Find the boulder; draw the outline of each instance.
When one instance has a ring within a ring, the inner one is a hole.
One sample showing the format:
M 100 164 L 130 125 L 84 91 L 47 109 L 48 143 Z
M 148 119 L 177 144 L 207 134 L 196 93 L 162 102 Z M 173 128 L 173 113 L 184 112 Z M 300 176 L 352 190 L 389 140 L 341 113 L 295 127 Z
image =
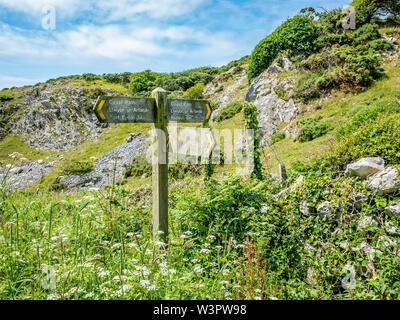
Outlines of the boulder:
M 348 165 L 347 166 L 345 173 L 348 176 L 357 176 L 363 179 L 364 179 L 371 175 L 381 171 L 384 170 L 384 160 L 378 157 L 370 157 L 368 158 L 363 158 L 356 162 Z
M 395 205 L 386 207 L 384 212 L 388 215 L 397 219 L 400 219 L 400 203 Z
M 300 187 L 304 180 L 304 176 L 300 175 L 292 186 L 281 191 L 277 194 L 273 196 L 273 198 L 275 201 L 279 201 L 279 199 L 286 197 L 288 192 L 293 192 L 297 190 Z
M 357 210 L 361 210 L 362 208 L 363 203 L 367 202 L 368 201 L 368 197 L 365 195 L 361 193 L 357 193 L 354 198 L 354 206 Z
M 299 209 L 301 213 L 305 216 L 310 216 L 314 213 L 313 210 L 313 209 L 309 204 L 307 200 L 305 200 L 301 202 L 300 207 Z
M 330 219 L 335 212 L 335 208 L 327 201 L 326 201 L 322 203 L 317 207 L 317 213 L 321 218 L 324 221 L 326 221 Z
M 375 192 L 379 195 L 383 195 L 392 193 L 398 191 L 400 188 L 400 182 L 399 173 L 397 169 L 393 167 L 386 167 L 383 171 L 379 172 L 374 175 L 368 180 L 367 187 L 371 190 Z
M 372 217 L 367 215 L 362 217 L 361 217 L 358 222 L 358 229 L 361 230 L 365 230 L 368 226 L 373 225 L 379 226 L 378 225 L 378 221 Z

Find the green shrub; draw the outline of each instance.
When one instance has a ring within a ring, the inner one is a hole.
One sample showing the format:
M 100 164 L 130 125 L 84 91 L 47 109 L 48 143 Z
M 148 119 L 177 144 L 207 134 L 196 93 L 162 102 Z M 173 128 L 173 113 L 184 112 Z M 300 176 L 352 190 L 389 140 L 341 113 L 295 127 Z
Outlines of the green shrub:
M 128 165 L 124 165 L 124 172 L 123 174 L 125 178 L 134 177 L 141 177 L 143 176 L 148 177 L 152 175 L 152 166 L 146 159 L 145 155 L 141 155 L 133 159 L 132 163 Z
M 271 137 L 271 143 L 270 141 L 271 145 L 272 145 L 286 138 L 286 136 L 284 132 L 277 132 L 279 133 L 272 134 Z
M 262 73 L 273 62 L 280 52 L 284 51 L 290 57 L 300 55 L 306 55 L 314 51 L 316 47 L 316 42 L 317 34 L 309 18 L 302 16 L 297 16 L 287 20 L 276 30 L 270 35 L 258 44 L 252 53 L 248 71 L 248 75 L 249 81 Z
M 233 102 L 229 104 L 226 107 L 221 110 L 219 114 L 215 116 L 213 120 L 217 122 L 221 122 L 225 120 L 229 119 L 233 117 L 240 112 L 243 108 L 243 103 L 241 102 Z
M 297 121 L 300 126 L 300 130 L 298 135 L 296 139 L 296 141 L 302 142 L 306 142 L 311 141 L 315 139 L 324 135 L 330 131 L 333 130 L 333 125 L 327 122 L 319 121 L 322 119 L 320 118 L 307 118 L 309 119 L 304 119 Z
M 92 172 L 95 168 L 95 166 L 93 162 L 87 161 L 70 161 L 70 162 L 66 164 L 63 170 L 63 174 L 70 175 L 77 175 L 84 174 Z
M 169 165 L 168 171 L 169 179 L 181 180 L 188 176 L 198 176 L 202 174 L 203 172 L 203 167 L 205 166 L 196 164 L 184 163 L 180 162 L 178 158 L 177 163 Z
M 133 95 L 138 94 L 146 92 L 151 92 L 156 87 L 155 82 L 156 78 L 156 74 L 152 72 L 149 70 L 142 71 L 144 72 L 133 74 L 131 77 L 130 83 L 129 87 Z
M 190 99 L 200 99 L 203 97 L 203 93 L 205 86 L 203 83 L 199 83 L 186 90 L 185 94 L 184 92 L 184 97 Z
M 10 101 L 14 99 L 14 98 L 13 94 L 9 93 L 0 93 L 0 101 L 4 102 L 6 101 Z
M 303 102 L 307 102 L 320 97 L 322 92 L 317 86 L 317 82 L 320 76 L 320 73 L 305 73 L 300 76 L 296 81 L 295 88 L 293 94 L 293 98 L 299 101 Z
M 335 52 L 341 60 L 342 68 L 338 74 L 339 79 L 336 81 L 346 88 L 352 88 L 369 86 L 374 80 L 384 76 L 384 71 L 380 66 L 380 61 L 375 52 L 371 52 L 366 46 L 362 46 L 354 47 L 346 45 L 341 47 L 334 49 Z
M 365 44 L 371 41 L 380 39 L 381 37 L 378 26 L 375 24 L 364 24 L 364 25 L 357 29 L 354 33 L 354 41 L 356 45 L 361 44 Z
M 388 41 L 384 39 L 379 39 L 371 41 L 366 46 L 376 52 L 380 53 L 384 52 L 388 50 L 392 47 L 392 44 Z
M 90 73 L 86 73 L 82 75 L 82 79 L 89 82 L 91 81 L 100 80 L 101 78 L 100 76 Z
M 358 160 L 364 157 L 380 157 L 384 159 L 387 164 L 400 164 L 400 118 L 399 113 L 390 114 L 386 113 L 377 113 L 373 109 L 370 112 L 362 113 L 357 116 L 354 121 L 341 131 L 343 135 L 335 146 L 330 154 L 325 160 L 328 166 L 336 170 L 343 170 L 347 164 Z

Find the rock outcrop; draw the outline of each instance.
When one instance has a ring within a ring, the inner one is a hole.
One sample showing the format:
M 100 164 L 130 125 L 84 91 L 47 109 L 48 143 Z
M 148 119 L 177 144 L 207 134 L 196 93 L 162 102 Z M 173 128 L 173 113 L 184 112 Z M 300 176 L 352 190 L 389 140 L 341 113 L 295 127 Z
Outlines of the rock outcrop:
M 374 175 L 368 180 L 367 187 L 371 190 L 375 192 L 379 195 L 389 194 L 400 190 L 400 179 L 398 170 L 394 167 L 390 166 L 379 172 Z
M 357 176 L 363 179 L 364 179 L 371 175 L 381 171 L 384 169 L 384 164 L 385 166 L 384 160 L 378 157 L 370 157 L 368 158 L 363 158 L 356 162 L 348 165 L 347 166 L 345 173 L 348 176 Z
M 274 63 L 259 76 L 255 78 L 251 81 L 250 86 L 245 96 L 245 100 L 253 103 L 257 106 L 259 113 L 259 122 L 261 142 L 262 147 L 266 146 L 268 136 L 278 131 L 278 126 L 282 123 L 289 123 L 296 119 L 302 112 L 301 107 L 295 103 L 293 99 L 286 99 L 285 96 L 289 97 L 294 88 L 295 77 L 278 77 L 283 72 L 290 72 L 295 71 L 295 67 L 291 61 L 283 56 L 280 63 Z
M 27 89 L 22 92 L 22 97 L 19 102 L 20 115 L 13 118 L 10 128 L 12 133 L 19 135 L 24 142 L 31 147 L 40 150 L 64 151 L 72 149 L 84 141 L 95 141 L 102 130 L 103 125 L 99 123 L 92 111 L 93 106 L 99 95 L 115 95 L 118 93 L 109 89 L 105 90 L 101 89 L 89 89 L 79 86 L 75 86 L 67 81 L 56 81 L 58 82 L 47 84 L 42 84 L 32 88 Z
M 203 92 L 203 95 L 214 102 L 215 102 L 221 107 L 213 112 L 214 116 L 229 103 L 242 100 L 245 92 L 248 86 L 247 75 L 247 65 L 232 67 L 231 69 L 219 76 L 218 76 L 209 83 L 206 86 Z
M 140 155 L 144 154 L 147 150 L 147 146 L 145 142 L 146 138 L 143 134 L 138 133 L 130 136 L 127 143 L 117 147 L 104 155 L 95 161 L 96 168 L 92 172 L 82 175 L 73 175 L 63 179 L 60 182 L 61 186 L 69 190 L 73 189 L 78 190 L 84 189 L 90 187 L 103 187 L 113 183 L 113 179 L 118 180 L 123 176 L 124 169 L 124 165 L 132 163 L 133 159 Z
M 26 163 L 19 165 L 11 166 L 11 165 L 0 168 L 0 183 L 4 188 L 4 190 L 12 191 L 15 190 L 22 190 L 35 183 L 50 172 L 54 166 L 54 162 L 46 163 L 41 160 L 35 162 L 35 161 Z

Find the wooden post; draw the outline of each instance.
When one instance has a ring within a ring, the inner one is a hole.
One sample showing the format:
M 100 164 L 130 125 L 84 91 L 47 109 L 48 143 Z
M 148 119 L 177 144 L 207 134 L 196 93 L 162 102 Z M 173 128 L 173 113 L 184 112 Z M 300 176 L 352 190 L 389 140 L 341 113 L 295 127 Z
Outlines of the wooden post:
M 152 96 L 156 101 L 156 120 L 154 126 L 157 133 L 157 153 L 153 152 L 152 176 L 153 192 L 153 232 L 154 238 L 159 237 L 166 242 L 168 238 L 168 164 L 167 141 L 168 134 L 167 129 L 167 120 L 166 116 L 167 100 L 167 92 L 161 88 L 157 88 L 152 92 Z M 160 235 L 159 232 L 163 232 Z
M 285 166 L 283 164 L 279 164 L 279 177 L 281 182 L 281 186 L 284 187 L 286 186 L 287 178 L 287 172 Z

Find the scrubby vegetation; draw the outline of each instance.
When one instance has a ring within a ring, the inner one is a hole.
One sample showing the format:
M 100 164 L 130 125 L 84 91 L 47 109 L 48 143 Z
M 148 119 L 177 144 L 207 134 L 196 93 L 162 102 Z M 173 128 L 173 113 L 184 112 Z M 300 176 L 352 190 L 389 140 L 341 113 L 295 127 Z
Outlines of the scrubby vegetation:
M 388 42 L 382 39 L 374 17 L 377 11 L 355 31 L 343 31 L 338 24 L 342 15 L 340 10 L 320 13 L 309 7 L 299 16 L 289 20 L 257 47 L 251 58 L 251 77 L 260 73 L 283 52 L 294 60 L 302 73 L 296 80 L 294 98 L 307 102 L 333 89 L 347 92 L 318 103 L 309 114 L 297 122 L 299 133 L 296 141 L 279 132 L 271 136 L 274 154 L 280 163 L 285 162 L 278 149 L 315 147 L 313 158 L 305 151 L 307 160 L 294 162 L 289 168 L 286 182 L 273 177 L 261 160 L 258 109 L 250 103 L 236 102 L 227 105 L 214 120 L 222 127 L 223 121 L 242 117 L 246 128 L 255 130 L 254 168 L 250 175 L 241 176 L 221 170 L 224 166 L 179 164 L 169 167 L 169 240 L 164 244 L 161 235 L 152 235 L 151 189 L 147 186 L 132 188 L 128 181 L 143 181 L 151 176 L 151 165 L 141 156 L 125 167 L 124 179 L 105 188 L 66 193 L 54 186 L 52 191 L 36 188 L 22 192 L 9 192 L 0 187 L 0 299 L 339 299 L 400 299 L 400 220 L 384 211 L 386 207 L 400 202 L 399 190 L 384 196 L 371 192 L 361 178 L 344 176 L 346 165 L 363 157 L 382 157 L 386 163 L 400 169 L 400 103 L 398 70 L 392 67 L 390 80 L 382 78 L 381 60 L 378 55 L 389 47 Z M 176 74 L 160 74 L 149 71 L 99 76 L 87 74 L 76 78 L 89 83 L 101 81 L 123 85 L 133 94 L 147 96 L 156 86 L 163 86 L 174 97 L 200 98 L 205 84 L 215 76 L 247 63 L 249 58 L 245 58 L 221 68 L 200 68 Z M 125 124 L 105 131 L 101 141 L 80 147 L 74 155 L 67 155 L 62 168 L 57 168 L 57 174 L 83 174 L 94 170 L 93 163 L 85 160 L 92 156 L 99 157 L 110 148 L 125 143 L 125 136 L 132 132 L 132 126 Z M 0 160 L 4 160 L 13 149 L 27 147 L 15 138 L 7 138 L 7 144 L 0 145 Z M 55 155 L 36 150 L 31 159 L 37 159 Z M 322 151 L 329 139 L 335 141 L 327 153 Z M 134 127 L 143 133 L 148 126 Z M 358 90 L 370 86 L 369 90 Z
M 14 96 L 10 93 L 0 93 L 0 101 L 10 101 L 14 99 Z
M 215 116 L 213 120 L 217 122 L 220 122 L 231 118 L 237 114 L 242 111 L 243 107 L 243 102 L 242 102 L 236 101 L 238 102 L 234 102 L 230 103 L 225 107 Z
M 65 164 L 63 173 L 69 175 L 79 174 L 83 174 L 88 173 L 94 170 L 95 166 L 93 162 L 89 161 L 72 161 L 66 164 Z
M 343 28 L 344 13 L 340 9 L 327 12 L 318 12 L 312 8 L 308 8 L 301 11 L 300 15 L 286 21 L 273 33 L 259 43 L 252 53 L 248 74 L 249 80 L 257 76 L 270 66 L 273 61 L 281 54 L 285 54 L 293 60 L 302 73 L 297 80 L 295 90 L 292 97 L 299 101 L 306 102 L 318 98 L 323 94 L 329 92 L 333 89 L 350 90 L 368 87 L 377 79 L 383 76 L 384 72 L 381 66 L 381 54 L 392 47 L 391 43 L 381 37 L 376 23 L 364 20 L 358 22 L 356 30 L 347 30 Z M 283 92 L 277 92 L 279 96 L 284 97 Z
M 298 136 L 297 136 L 296 140 L 300 142 L 304 142 L 311 141 L 326 134 L 328 132 L 333 129 L 333 126 L 329 123 L 323 121 L 322 122 L 320 117 L 316 117 L 318 118 L 311 118 L 299 120 L 298 123 L 300 127 Z

